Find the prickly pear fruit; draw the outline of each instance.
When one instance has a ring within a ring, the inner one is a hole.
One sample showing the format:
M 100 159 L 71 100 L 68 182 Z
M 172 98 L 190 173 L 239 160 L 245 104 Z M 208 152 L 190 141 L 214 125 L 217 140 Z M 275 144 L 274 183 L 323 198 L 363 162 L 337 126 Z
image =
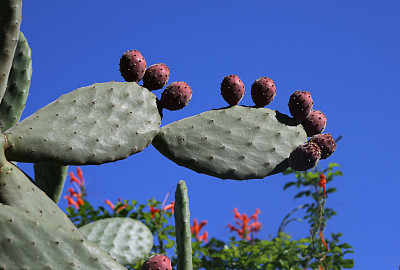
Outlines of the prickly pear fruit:
M 144 270 L 172 270 L 172 267 L 170 259 L 162 254 L 156 254 L 147 259 L 143 264 L 141 269 Z
M 170 73 L 169 69 L 166 65 L 162 63 L 158 63 L 151 66 L 147 69 L 144 75 L 143 80 L 143 86 L 149 90 L 155 90 L 163 88 L 167 83 L 169 78 Z
M 303 126 L 306 132 L 308 137 L 312 137 L 314 135 L 319 134 L 325 129 L 327 120 L 325 115 L 320 111 L 316 110 L 312 110 L 307 118 L 302 121 L 301 123 Z
M 337 146 L 335 142 L 330 133 L 325 133 L 327 134 L 319 134 L 312 136 L 309 142 L 312 142 L 318 145 L 321 150 L 321 159 L 325 159 L 331 155 L 332 155 L 335 150 L 336 150 Z
M 231 106 L 237 105 L 243 97 L 245 92 L 245 88 L 243 83 L 237 75 L 231 75 L 224 77 L 224 78 L 221 84 L 221 94 L 225 101 Z
M 146 62 L 144 58 L 140 52 L 136 50 L 132 50 L 125 52 L 120 59 L 120 68 L 121 76 L 128 82 L 139 82 L 143 77 L 145 73 L 147 66 Z
M 313 100 L 309 92 L 307 91 L 295 91 L 290 97 L 288 107 L 289 105 L 289 110 L 294 119 L 298 121 L 302 121 L 307 118 L 307 117 L 310 113 L 312 110 L 313 104 Z
M 163 108 L 167 109 L 172 111 L 181 109 L 185 107 L 191 99 L 192 95 L 192 90 L 190 86 L 185 82 L 181 81 L 177 82 L 174 82 L 167 86 L 165 90 L 163 92 L 161 96 L 160 102 Z
M 257 107 L 263 107 L 269 104 L 274 98 L 276 94 L 276 88 L 273 80 L 267 77 L 261 77 L 258 79 L 252 84 L 251 89 L 251 94 L 253 102 L 255 103 Z
M 289 165 L 293 170 L 298 171 L 305 171 L 312 168 L 317 164 L 321 157 L 321 151 L 317 144 L 316 144 L 312 142 L 308 142 L 299 146 L 294 150 L 291 153 L 288 160 L 289 164 Z

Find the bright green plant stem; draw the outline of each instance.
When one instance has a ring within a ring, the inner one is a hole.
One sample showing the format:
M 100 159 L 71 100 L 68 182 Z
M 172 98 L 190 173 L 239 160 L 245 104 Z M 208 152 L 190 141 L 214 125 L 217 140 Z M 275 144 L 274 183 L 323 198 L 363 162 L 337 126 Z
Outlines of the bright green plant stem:
M 134 264 L 148 256 L 153 246 L 153 236 L 150 230 L 140 221 L 129 218 L 109 218 L 97 221 L 96 221 L 79 228 L 79 229 L 88 241 L 98 244 L 102 249 L 106 251 L 122 265 Z
M 198 172 L 224 179 L 244 180 L 249 179 L 257 179 L 281 172 L 288 168 L 288 158 L 290 154 L 297 146 L 306 142 L 307 137 L 302 125 L 288 116 L 266 108 L 257 108 L 238 106 L 208 111 L 192 117 L 186 118 L 162 127 L 153 144 L 163 155 L 180 165 Z
M 0 105 L 0 122 L 1 130 L 4 131 L 10 128 L 19 122 L 22 113 L 28 96 L 32 72 L 32 67 L 31 50 L 25 37 L 20 31 L 17 47 L 15 52 L 11 70 L 9 74 L 6 91 Z
M 68 166 L 64 166 L 55 164 L 36 164 L 35 162 L 34 166 L 35 180 L 36 185 L 51 199 L 57 204 L 61 196 L 64 185 L 67 175 L 68 170 Z
M 176 232 L 176 238 L 178 257 L 177 269 L 182 270 L 192 270 L 192 249 L 191 240 L 192 238 L 190 226 L 190 220 L 189 201 L 187 191 L 187 187 L 184 181 L 180 180 L 177 185 L 177 188 L 175 194 L 175 201 L 174 212 Z
M 22 15 L 22 0 L 1 0 L 0 3 L 0 70 L 0 99 L 1 101 L 6 90 L 7 82 L 11 68 L 15 51 L 17 44 Z
M 99 164 L 120 160 L 140 151 L 147 147 L 158 133 L 161 122 L 161 118 L 158 112 L 155 95 L 146 89 L 134 83 L 109 82 L 96 84 L 78 89 L 61 97 L 52 103 L 41 109 L 4 133 L 8 139 L 6 154 L 8 160 L 35 163 L 44 163 L 64 165 L 76 165 Z

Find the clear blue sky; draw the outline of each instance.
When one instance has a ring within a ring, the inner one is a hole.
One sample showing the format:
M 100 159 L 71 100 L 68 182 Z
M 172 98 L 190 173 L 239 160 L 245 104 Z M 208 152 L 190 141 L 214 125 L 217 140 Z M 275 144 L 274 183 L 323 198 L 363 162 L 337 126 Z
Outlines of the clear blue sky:
M 340 213 L 327 224 L 327 232 L 344 232 L 342 240 L 354 246 L 355 269 L 398 269 L 400 262 L 400 204 L 399 200 L 400 182 L 397 170 L 399 166 L 399 114 L 400 28 L 400 1 L 246 1 L 176 1 L 55 1 L 23 1 L 23 19 L 21 27 L 32 49 L 33 73 L 31 88 L 23 118 L 51 102 L 63 94 L 95 82 L 122 81 L 118 65 L 121 54 L 130 49 L 140 50 L 149 65 L 162 62 L 171 68 L 170 82 L 184 80 L 192 86 L 193 98 L 186 109 L 175 112 L 165 111 L 162 125 L 215 108 L 227 106 L 220 95 L 220 84 L 224 76 L 236 73 L 246 85 L 247 92 L 241 104 L 251 106 L 250 87 L 253 81 L 262 76 L 270 77 L 276 82 L 277 96 L 268 107 L 289 114 L 287 106 L 289 96 L 295 90 L 310 91 L 315 101 L 315 108 L 324 112 L 329 120 L 325 131 L 335 136 L 344 135 L 335 154 L 326 161 L 320 162 L 322 168 L 332 161 L 341 164 L 344 176 L 333 183 L 339 189 L 326 203 Z M 240 182 L 221 180 L 196 173 L 172 163 L 150 146 L 142 152 L 123 161 L 99 166 L 87 166 L 82 169 L 88 182 L 89 201 L 101 205 L 106 198 L 115 201 L 120 197 L 144 202 L 151 197 L 162 200 L 167 192 L 173 191 L 178 180 L 183 179 L 188 184 L 192 217 L 210 221 L 206 227 L 211 236 L 226 239 L 230 234 L 226 225 L 233 220 L 232 208 L 238 207 L 240 212 L 253 213 L 257 207 L 261 209 L 262 237 L 275 234 L 283 217 L 301 202 L 291 200 L 295 190 L 282 192 L 282 187 L 290 178 L 277 175 L 265 179 Z M 286 230 L 295 237 L 307 236 L 308 228 L 305 224 L 292 223 Z M 31 166 L 24 166 L 28 173 L 32 173 Z

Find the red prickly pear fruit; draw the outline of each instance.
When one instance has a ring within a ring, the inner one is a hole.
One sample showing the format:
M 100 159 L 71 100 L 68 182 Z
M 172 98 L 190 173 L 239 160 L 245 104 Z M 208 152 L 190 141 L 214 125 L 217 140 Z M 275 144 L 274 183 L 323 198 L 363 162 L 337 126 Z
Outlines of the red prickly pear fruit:
M 273 80 L 267 77 L 261 77 L 258 79 L 252 84 L 251 89 L 251 94 L 253 102 L 259 107 L 264 107 L 270 103 L 274 98 L 276 94 L 276 88 Z
M 147 66 L 146 62 L 144 58 L 140 52 L 136 50 L 132 50 L 125 52 L 120 59 L 120 72 L 122 77 L 128 82 L 139 82 L 143 77 L 145 73 Z
M 245 87 L 243 83 L 237 75 L 231 75 L 224 77 L 224 78 L 221 84 L 221 94 L 225 101 L 231 106 L 237 105 L 240 102 L 244 95 L 245 91 Z
M 289 164 L 289 165 L 293 170 L 298 171 L 305 171 L 312 168 L 316 166 L 321 157 L 321 151 L 317 144 L 316 144 L 312 142 L 309 142 L 299 146 L 294 150 L 291 153 L 288 160 Z
M 169 79 L 170 72 L 169 67 L 162 63 L 158 63 L 151 66 L 147 69 L 144 75 L 143 80 L 143 86 L 149 90 L 155 90 L 163 88 L 167 83 Z
M 311 111 L 308 117 L 301 122 L 306 132 L 308 137 L 312 137 L 314 135 L 319 134 L 325 129 L 327 121 L 326 117 L 322 112 L 317 110 L 312 110 L 314 111 Z
M 313 100 L 309 92 L 307 91 L 295 91 L 290 97 L 288 107 L 289 105 L 289 110 L 294 119 L 301 122 L 302 121 L 307 118 L 307 117 L 310 113 L 312 110 L 313 104 Z
M 143 264 L 141 269 L 144 270 L 172 270 L 171 260 L 166 256 L 162 254 L 156 254 L 147 259 Z
M 318 145 L 321 150 L 321 159 L 325 159 L 333 154 L 334 151 L 336 150 L 337 146 L 330 133 L 325 133 L 327 134 L 319 134 L 312 136 L 309 142 L 312 142 Z
M 181 81 L 177 82 L 174 82 L 167 86 L 163 92 L 161 96 L 160 102 L 163 108 L 167 109 L 172 111 L 182 109 L 188 104 L 192 97 L 192 90 L 190 86 L 185 82 Z

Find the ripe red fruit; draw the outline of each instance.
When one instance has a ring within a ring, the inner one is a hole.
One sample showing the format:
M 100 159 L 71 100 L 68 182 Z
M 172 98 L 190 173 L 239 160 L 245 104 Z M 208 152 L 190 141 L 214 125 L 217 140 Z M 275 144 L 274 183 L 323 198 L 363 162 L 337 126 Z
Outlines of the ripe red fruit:
M 231 106 L 237 105 L 243 97 L 245 92 L 245 88 L 243 83 L 237 75 L 231 75 L 224 77 L 224 78 L 221 84 L 221 94 L 225 101 Z
M 125 52 L 120 59 L 120 72 L 122 77 L 128 82 L 139 82 L 143 77 L 145 73 L 147 66 L 146 62 L 144 58 L 140 52 L 136 50 L 132 50 Z
M 273 80 L 267 77 L 261 77 L 258 79 L 252 84 L 251 89 L 251 94 L 253 102 L 259 107 L 264 107 L 270 103 L 274 98 L 276 94 L 276 88 Z

